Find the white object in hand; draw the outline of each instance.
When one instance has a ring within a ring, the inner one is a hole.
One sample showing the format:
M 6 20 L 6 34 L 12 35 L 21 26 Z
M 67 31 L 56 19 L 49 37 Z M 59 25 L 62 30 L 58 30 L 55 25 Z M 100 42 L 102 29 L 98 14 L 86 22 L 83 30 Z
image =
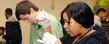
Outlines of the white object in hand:
M 38 20 L 38 24 L 42 26 L 44 28 L 48 27 L 50 22 L 49 14 L 43 10 L 39 10 L 37 13 L 37 15 L 36 19 Z
M 44 41 L 40 39 L 38 39 L 36 40 L 40 43 L 44 43 Z
M 55 44 L 56 40 L 57 41 L 59 40 L 53 35 L 48 32 L 45 32 L 42 39 L 44 42 L 44 44 Z

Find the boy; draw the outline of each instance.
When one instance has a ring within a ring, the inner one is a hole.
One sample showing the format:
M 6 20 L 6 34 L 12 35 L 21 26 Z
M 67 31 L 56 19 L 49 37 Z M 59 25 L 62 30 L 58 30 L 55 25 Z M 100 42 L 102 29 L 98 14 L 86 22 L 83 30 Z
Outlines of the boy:
M 38 41 L 40 38 L 41 40 L 44 32 L 48 32 L 54 34 L 56 37 L 61 38 L 63 35 L 61 24 L 58 22 L 56 18 L 43 10 L 42 10 L 38 8 L 32 3 L 28 1 L 22 1 L 18 3 L 16 7 L 16 11 L 15 12 L 17 13 L 15 13 L 18 20 L 22 19 L 23 20 L 27 20 L 31 22 L 31 26 L 30 29 L 31 27 L 30 34 L 30 44 L 40 44 Z

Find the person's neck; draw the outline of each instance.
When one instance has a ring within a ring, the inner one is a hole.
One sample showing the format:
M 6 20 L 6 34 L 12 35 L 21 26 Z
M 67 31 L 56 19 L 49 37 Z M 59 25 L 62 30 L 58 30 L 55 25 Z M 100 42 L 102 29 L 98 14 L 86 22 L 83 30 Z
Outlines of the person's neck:
M 86 28 L 82 28 L 80 34 L 80 36 L 83 36 L 86 32 L 87 34 L 88 29 Z
M 78 43 L 80 40 L 94 32 L 96 31 L 92 29 L 88 30 L 90 29 L 83 29 L 80 35 L 76 37 L 73 43 L 74 44 Z M 88 33 L 87 34 L 87 32 L 88 32 Z
M 80 35 L 81 37 L 86 36 L 86 34 L 90 32 L 92 29 L 88 28 L 84 28 L 84 26 L 81 30 Z
M 95 30 L 92 29 L 94 28 L 83 28 L 81 31 L 81 32 L 80 36 L 83 37 L 87 36 L 88 35 L 89 35 L 95 31 Z

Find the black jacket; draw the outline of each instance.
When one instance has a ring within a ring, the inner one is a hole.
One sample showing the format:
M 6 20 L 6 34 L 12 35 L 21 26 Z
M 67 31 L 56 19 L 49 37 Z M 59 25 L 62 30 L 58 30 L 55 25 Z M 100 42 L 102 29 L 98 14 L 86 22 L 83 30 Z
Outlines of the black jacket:
M 21 33 L 20 23 L 18 21 L 12 22 L 8 22 L 10 21 L 6 22 L 5 27 L 6 25 L 6 38 L 5 36 L 6 39 L 6 43 L 9 44 L 20 44 L 22 41 L 22 31 Z
M 94 28 L 96 31 L 88 36 L 84 38 L 81 40 L 80 41 L 78 44 L 109 44 L 109 42 L 104 31 L 102 30 L 104 29 L 96 25 Z
M 97 31 L 95 31 L 95 32 L 87 36 L 79 41 L 78 44 L 109 44 L 109 42 L 104 31 L 103 32 L 104 29 L 103 28 L 98 26 L 99 25 L 96 25 L 92 28 Z M 67 39 L 64 37 L 62 38 L 61 39 L 62 44 L 72 44 L 72 43 L 74 39 L 75 38 L 69 39 Z

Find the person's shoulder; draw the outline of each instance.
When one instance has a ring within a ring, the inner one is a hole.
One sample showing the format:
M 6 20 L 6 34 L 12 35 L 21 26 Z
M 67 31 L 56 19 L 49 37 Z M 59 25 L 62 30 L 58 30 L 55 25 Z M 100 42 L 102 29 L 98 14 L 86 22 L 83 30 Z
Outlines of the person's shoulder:
M 72 37 L 69 36 L 71 35 L 65 35 L 61 38 L 60 39 L 62 43 L 63 44 L 72 44 L 72 43 L 74 40 L 74 38 Z
M 98 32 L 104 32 L 104 28 L 98 25 L 96 25 L 92 28 Z
M 101 33 L 97 31 L 96 31 L 90 35 L 89 38 L 86 39 L 86 43 L 89 44 L 89 43 L 92 44 L 108 44 L 108 40 L 105 35 L 101 35 Z
M 12 22 L 14 22 L 18 20 L 14 17 L 12 16 L 8 18 L 7 21 Z
M 106 40 L 100 38 L 94 37 L 90 38 L 86 41 L 86 44 L 108 44 L 109 42 Z
M 94 30 L 97 30 L 86 37 L 82 39 L 80 43 L 83 44 L 81 43 L 88 44 L 108 44 L 108 40 L 103 30 L 100 26 L 96 25 L 94 26 Z

